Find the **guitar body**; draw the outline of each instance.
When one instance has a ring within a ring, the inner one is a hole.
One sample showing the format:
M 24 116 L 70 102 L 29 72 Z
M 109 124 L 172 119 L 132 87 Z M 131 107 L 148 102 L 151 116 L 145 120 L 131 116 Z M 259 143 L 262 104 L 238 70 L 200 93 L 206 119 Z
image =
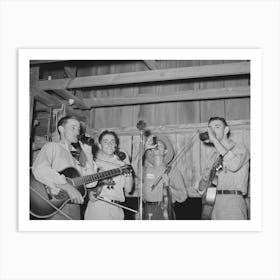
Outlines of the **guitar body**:
M 42 183 L 36 180 L 32 172 L 31 171 L 30 178 L 30 213 L 32 217 L 43 219 L 50 218 L 58 212 L 57 208 L 61 210 L 70 200 L 68 194 L 64 191 L 60 191 L 58 195 L 54 196 L 49 195 L 47 191 L 47 187 Z M 63 174 L 66 178 L 67 182 L 71 184 L 71 179 L 74 178 L 80 177 L 79 171 L 73 167 L 69 167 L 58 173 Z M 87 191 L 85 186 L 81 185 L 76 187 L 83 197 L 85 198 Z
M 203 205 L 201 218 L 204 220 L 210 220 L 212 215 L 212 213 L 214 206 L 216 198 L 216 194 L 217 190 L 216 186 L 211 186 L 213 187 L 209 187 L 205 193 L 202 198 L 202 203 Z
M 35 179 L 35 178 L 31 171 L 30 178 L 30 215 L 35 218 L 43 219 L 50 218 L 65 206 L 65 204 L 69 203 L 70 199 L 66 191 L 62 190 L 56 195 L 50 195 L 47 190 L 47 186 Z M 68 183 L 75 187 L 81 194 L 84 199 L 87 194 L 87 189 L 84 184 L 86 184 L 124 174 L 129 174 L 133 173 L 133 168 L 129 165 L 125 165 L 118 168 L 113 169 L 102 172 L 84 176 L 81 177 L 77 169 L 73 167 L 68 167 L 58 173 L 64 175 Z
M 218 177 L 215 173 L 222 168 L 222 158 L 223 157 L 219 156 L 218 160 L 215 162 L 211 170 L 207 186 L 207 188 L 202 197 L 202 210 L 201 219 L 204 220 L 211 220 L 213 210 L 216 198 L 217 189 L 218 183 Z

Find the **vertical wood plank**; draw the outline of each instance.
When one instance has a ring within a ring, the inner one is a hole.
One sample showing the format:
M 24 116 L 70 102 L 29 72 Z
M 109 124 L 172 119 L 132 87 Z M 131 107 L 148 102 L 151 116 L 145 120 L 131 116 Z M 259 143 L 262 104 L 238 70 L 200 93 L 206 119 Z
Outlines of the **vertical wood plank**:
M 236 99 L 231 99 L 225 100 L 225 118 L 228 120 L 249 119 L 250 119 L 250 98 L 234 98 Z M 225 83 L 225 87 L 229 87 L 248 86 L 249 84 L 249 79 L 246 75 L 245 77 L 236 77 L 229 79 L 226 78 L 224 82 Z M 238 62 L 240 61 L 235 61 Z
M 176 122 L 182 124 L 199 123 L 200 121 L 200 102 L 198 101 L 188 101 L 184 102 L 177 102 L 178 118 L 178 122 Z M 178 84 L 178 88 L 177 89 L 178 91 L 191 90 L 195 90 L 199 89 L 199 82 L 194 80 L 195 81 L 184 81 Z M 198 60 L 194 61 L 184 60 L 179 60 L 177 66 L 180 67 L 185 67 L 198 66 L 200 62 Z
M 207 122 L 209 118 L 215 116 L 219 116 L 224 117 L 225 113 L 224 112 L 224 100 L 214 100 L 210 101 L 201 101 L 200 103 L 201 117 L 200 121 L 203 122 Z M 219 79 L 214 78 L 216 79 L 205 80 L 200 82 L 200 89 L 213 88 L 220 88 L 224 86 L 224 82 Z M 222 60 L 212 61 L 206 60 L 204 60 L 200 62 L 200 66 L 201 65 L 222 64 L 224 62 Z

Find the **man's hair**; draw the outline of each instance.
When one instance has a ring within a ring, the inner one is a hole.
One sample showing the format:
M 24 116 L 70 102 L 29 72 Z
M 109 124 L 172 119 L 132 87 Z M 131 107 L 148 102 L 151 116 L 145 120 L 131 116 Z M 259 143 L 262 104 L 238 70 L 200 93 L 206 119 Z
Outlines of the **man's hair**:
M 101 142 L 104 136 L 110 134 L 108 135 L 112 135 L 115 139 L 115 141 L 118 148 L 119 144 L 119 139 L 117 135 L 114 131 L 104 130 L 106 131 L 104 131 L 100 134 L 98 138 L 98 141 L 101 145 Z
M 213 116 L 215 117 L 211 117 L 208 122 L 208 126 L 212 121 L 218 120 L 221 121 L 224 125 L 224 127 L 228 127 L 228 125 L 226 121 L 223 117 Z M 230 135 L 230 130 L 227 134 L 227 137 L 231 136 Z
M 63 117 L 58 121 L 57 126 L 57 130 L 60 136 L 59 126 L 63 126 L 63 128 L 69 119 L 73 119 L 79 121 L 77 117 L 75 116 L 65 116 Z

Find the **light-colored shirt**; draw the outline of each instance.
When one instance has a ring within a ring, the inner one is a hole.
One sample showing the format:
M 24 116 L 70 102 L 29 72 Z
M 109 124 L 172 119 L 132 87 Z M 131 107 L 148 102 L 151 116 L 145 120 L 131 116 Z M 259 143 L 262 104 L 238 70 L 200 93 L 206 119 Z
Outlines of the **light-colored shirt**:
M 58 173 L 68 167 L 75 167 L 79 172 L 81 176 L 88 175 L 96 173 L 96 167 L 92 159 L 92 155 L 88 153 L 85 149 L 83 149 L 88 159 L 85 166 L 83 168 L 76 159 L 72 155 L 69 149 L 68 145 L 62 142 L 57 143 L 55 142 L 49 142 L 43 146 L 40 152 L 36 158 L 34 162 L 32 167 L 32 171 L 36 179 L 48 186 L 53 194 L 58 194 L 60 189 L 56 186 L 59 184 L 63 184 L 67 183 L 65 176 L 62 174 Z M 96 185 L 96 182 L 87 185 L 87 187 L 92 187 Z
M 244 196 L 247 192 L 249 171 L 249 162 L 250 156 L 249 152 L 245 146 L 240 143 L 236 144 L 232 142 L 232 147 L 223 158 L 223 166 L 222 170 L 217 171 L 216 174 L 218 177 L 218 181 L 217 190 L 237 190 L 241 191 Z M 216 150 L 215 150 L 209 159 L 206 170 L 205 169 L 206 175 L 210 171 L 214 163 L 219 156 Z M 202 184 L 201 183 L 201 187 L 204 188 L 207 186 Z
M 154 168 L 156 167 L 147 166 L 144 171 L 143 197 L 145 201 L 152 202 L 158 202 L 163 200 L 164 190 L 164 186 L 163 188 L 164 183 L 162 178 L 152 191 L 152 186 L 163 173 L 166 167 Z M 187 193 L 183 178 L 180 172 L 176 167 L 172 167 L 169 173 L 170 183 L 170 187 L 172 195 L 172 201 L 174 202 L 176 201 L 181 202 L 185 201 L 187 197 Z
M 108 186 L 105 181 L 101 191 L 100 196 L 106 199 L 114 200 L 122 202 L 125 201 L 125 196 L 124 191 L 126 190 L 130 191 L 131 189 L 131 182 L 132 184 L 131 178 L 126 177 L 123 175 L 120 175 L 113 177 L 109 180 L 114 184 Z M 96 162 L 98 169 L 99 172 L 115 169 L 125 165 L 125 162 L 122 161 L 118 159 L 118 157 L 114 155 L 112 158 L 108 159 L 109 158 L 104 158 L 100 153 L 97 157 Z

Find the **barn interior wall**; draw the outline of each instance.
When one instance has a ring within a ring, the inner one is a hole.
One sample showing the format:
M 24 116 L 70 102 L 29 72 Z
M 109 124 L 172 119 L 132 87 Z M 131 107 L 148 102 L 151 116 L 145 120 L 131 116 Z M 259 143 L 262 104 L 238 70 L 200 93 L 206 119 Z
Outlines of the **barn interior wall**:
M 122 149 L 126 151 L 131 159 L 131 163 L 137 168 L 137 158 L 139 146 L 139 134 L 136 128 L 138 120 L 144 120 L 149 128 L 167 127 L 160 132 L 166 133 L 178 153 L 195 133 L 200 123 L 204 129 L 210 116 L 218 115 L 224 117 L 233 124 L 233 131 L 232 136 L 235 141 L 243 143 L 250 149 L 250 98 L 235 98 L 233 99 L 223 99 L 198 101 L 172 102 L 125 106 L 115 106 L 90 109 L 90 112 L 83 112 L 88 124 L 88 132 L 96 137 L 101 130 L 109 128 L 114 129 L 120 132 L 120 144 Z M 170 81 L 94 88 L 76 89 L 73 93 L 81 97 L 88 98 L 98 97 L 135 96 L 147 93 L 157 95 L 181 91 L 229 87 L 237 87 L 251 85 L 247 75 L 230 77 Z M 196 138 L 190 149 L 176 162 L 177 167 L 181 170 L 190 196 L 198 196 L 193 189 L 194 183 L 198 179 L 210 149 L 206 147 Z M 85 61 L 77 64 L 76 73 L 77 77 L 141 71 L 149 71 L 146 65 L 141 61 Z M 182 60 L 178 61 L 157 61 L 159 68 L 163 69 L 224 63 L 229 63 L 233 61 L 199 61 Z M 40 74 L 40 79 L 57 78 L 66 78 L 65 73 L 58 64 L 56 69 L 42 68 Z M 37 127 L 36 135 L 43 134 L 48 123 L 46 112 L 40 112 L 36 114 L 42 123 L 41 128 Z M 173 126 L 179 127 L 186 126 L 182 129 L 169 129 Z M 189 125 L 194 127 L 188 129 Z
M 185 124 L 205 122 L 210 116 L 217 115 L 224 116 L 227 120 L 250 119 L 250 98 L 235 98 L 233 99 L 224 99 L 205 101 L 168 102 L 164 103 L 123 106 L 107 107 L 92 109 L 88 122 L 91 128 L 97 129 L 119 127 L 135 126 L 140 118 L 150 125 L 154 126 L 168 124 Z M 147 93 L 158 95 L 162 93 L 170 93 L 178 91 L 206 89 L 213 88 L 247 86 L 250 82 L 247 76 L 239 76 L 235 77 L 199 79 L 184 81 L 171 81 L 131 85 L 94 88 L 75 90 L 75 94 L 88 98 L 94 97 L 129 96 L 135 96 Z M 77 63 L 77 69 L 76 73 L 77 77 L 118 73 L 123 73 L 139 71 L 148 71 L 146 65 L 141 61 L 86 61 Z M 162 60 L 157 62 L 159 69 L 163 69 L 225 63 L 231 63 L 234 61 L 192 60 Z M 46 79 L 50 75 L 54 78 L 65 78 L 65 72 L 59 69 L 59 64 L 58 68 L 51 71 L 42 69 L 41 74 L 41 79 Z

